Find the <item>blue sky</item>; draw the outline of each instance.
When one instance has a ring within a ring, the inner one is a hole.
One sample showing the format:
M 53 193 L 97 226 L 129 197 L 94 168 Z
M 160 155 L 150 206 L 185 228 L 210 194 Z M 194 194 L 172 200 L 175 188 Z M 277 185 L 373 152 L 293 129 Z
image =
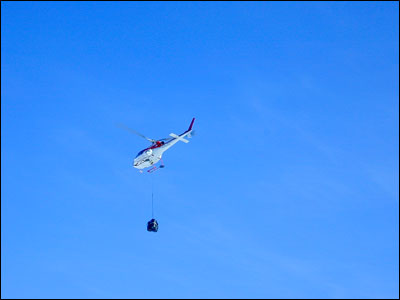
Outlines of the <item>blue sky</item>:
M 1 2 L 1 298 L 397 298 L 399 293 L 399 6 L 396 2 L 309 2 L 235 3 L 41 2 Z M 122 122 L 152 138 L 162 138 L 186 130 L 192 117 L 196 117 L 195 128 L 197 134 L 189 144 L 179 143 L 164 154 L 165 168 L 154 173 L 155 215 L 161 226 L 157 234 L 146 232 L 146 223 L 151 217 L 151 177 L 132 168 L 131 163 L 137 152 L 148 146 L 147 142 L 116 127 L 115 123 Z

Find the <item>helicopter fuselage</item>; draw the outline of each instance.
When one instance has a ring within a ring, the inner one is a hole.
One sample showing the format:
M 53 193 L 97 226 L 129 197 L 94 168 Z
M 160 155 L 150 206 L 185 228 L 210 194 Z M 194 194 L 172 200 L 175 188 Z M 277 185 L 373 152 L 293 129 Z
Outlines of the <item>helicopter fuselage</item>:
M 157 163 L 162 157 L 163 152 L 167 150 L 169 148 L 163 148 L 163 146 L 154 147 L 154 149 L 153 146 L 140 151 L 139 153 L 135 159 L 134 158 L 133 166 L 138 169 L 143 169 L 151 166 Z

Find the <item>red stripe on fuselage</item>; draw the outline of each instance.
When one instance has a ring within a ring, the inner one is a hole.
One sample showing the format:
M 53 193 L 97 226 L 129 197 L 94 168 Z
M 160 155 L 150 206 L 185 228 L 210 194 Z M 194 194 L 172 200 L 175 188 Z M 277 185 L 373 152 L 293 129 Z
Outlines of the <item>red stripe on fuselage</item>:
M 155 144 L 145 149 L 144 148 L 144 152 L 146 150 L 158 148 L 164 145 L 164 143 L 162 142 L 158 142 L 160 143 L 155 143 Z

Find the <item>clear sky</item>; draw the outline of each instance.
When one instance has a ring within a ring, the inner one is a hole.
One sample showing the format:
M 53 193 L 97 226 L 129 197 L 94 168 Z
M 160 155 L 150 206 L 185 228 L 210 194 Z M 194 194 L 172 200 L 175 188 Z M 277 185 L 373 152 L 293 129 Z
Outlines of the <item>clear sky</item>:
M 128 2 L 1 2 L 1 298 L 379 298 L 398 298 L 399 292 L 399 4 L 395 2 L 274 2 L 270 3 Z M 194 116 L 196 134 L 188 144 L 179 143 L 164 154 L 165 168 L 154 173 L 155 216 L 161 226 L 158 233 L 148 233 L 145 226 L 151 217 L 151 176 L 139 173 L 131 164 L 138 151 L 148 146 L 148 142 L 114 126 L 120 121 L 152 138 L 160 138 L 186 130 Z

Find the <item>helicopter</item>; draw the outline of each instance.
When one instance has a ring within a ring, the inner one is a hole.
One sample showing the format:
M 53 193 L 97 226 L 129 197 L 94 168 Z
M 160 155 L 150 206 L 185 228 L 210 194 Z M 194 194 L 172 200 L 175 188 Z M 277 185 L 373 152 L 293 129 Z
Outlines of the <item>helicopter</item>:
M 193 132 L 192 128 L 196 118 L 193 118 L 188 129 L 180 135 L 174 133 L 170 133 L 170 137 L 157 140 L 149 138 L 134 130 L 130 128 L 123 126 L 124 128 L 137 135 L 153 143 L 148 147 L 140 151 L 134 159 L 133 163 L 133 167 L 139 169 L 142 174 L 144 168 L 153 167 L 146 172 L 152 172 L 160 168 L 164 168 L 164 165 L 162 161 L 162 156 L 164 152 L 174 145 L 179 141 L 186 143 L 190 142 L 184 137 L 192 138 Z M 161 159 L 161 164 L 158 168 L 154 165 L 160 161 Z

